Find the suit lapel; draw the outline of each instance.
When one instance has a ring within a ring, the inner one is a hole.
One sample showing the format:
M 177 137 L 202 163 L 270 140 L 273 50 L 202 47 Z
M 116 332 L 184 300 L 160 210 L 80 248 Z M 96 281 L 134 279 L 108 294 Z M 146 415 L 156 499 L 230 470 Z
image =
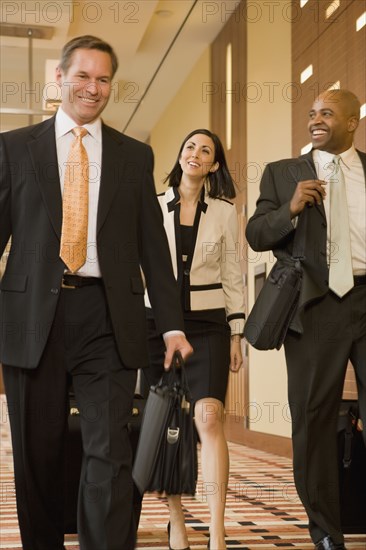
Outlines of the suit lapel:
M 61 233 L 62 215 L 62 202 L 56 146 L 55 133 L 55 117 L 36 126 L 31 134 L 33 139 L 28 143 L 28 148 L 36 177 L 45 206 L 54 229 L 59 238 Z
M 305 251 L 304 274 L 299 302 L 300 309 L 308 302 L 323 295 L 328 290 L 324 282 L 327 277 L 327 267 L 325 259 L 326 255 L 326 218 L 323 200 L 320 205 L 315 204 L 311 207 L 306 207 L 302 214 L 305 227 L 306 236 L 305 243 Z M 300 181 L 318 179 L 316 169 L 311 152 L 307 154 L 299 157 L 300 167 Z
M 357 152 L 360 158 L 361 162 L 362 163 L 365 176 L 365 185 L 366 183 L 366 154 L 356 149 Z
M 179 194 L 176 188 L 170 187 L 162 197 L 159 197 L 159 201 L 163 206 L 164 225 L 168 240 L 175 278 L 178 279 L 178 267 L 181 263 L 181 259 L 180 238 L 177 243 L 176 234 L 176 222 L 177 218 L 176 213 L 177 211 L 179 216 L 179 206 L 177 203 L 179 200 Z M 180 233 L 178 232 L 177 236 L 179 237 Z
M 300 177 L 297 181 L 304 181 L 309 180 L 318 179 L 315 165 L 313 159 L 311 152 L 299 157 Z M 320 206 L 316 203 L 313 208 L 314 212 L 320 213 L 324 220 L 326 219 L 325 211 L 323 202 L 322 200 Z
M 121 148 L 123 141 L 122 134 L 119 139 L 117 132 L 112 136 L 107 127 L 103 123 L 102 130 L 102 159 L 101 176 L 99 198 L 98 204 L 97 227 L 97 232 L 99 232 L 103 225 L 114 198 L 116 192 L 118 188 L 118 184 L 121 180 L 124 162 L 121 158 Z

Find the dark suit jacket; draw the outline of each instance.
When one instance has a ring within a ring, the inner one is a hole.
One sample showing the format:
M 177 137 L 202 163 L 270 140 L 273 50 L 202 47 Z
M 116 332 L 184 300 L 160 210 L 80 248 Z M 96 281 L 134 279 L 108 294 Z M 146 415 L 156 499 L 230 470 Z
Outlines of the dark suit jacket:
M 260 186 L 260 195 L 258 199 L 255 212 L 248 222 L 246 230 L 246 235 L 248 242 L 255 251 L 273 250 L 274 255 L 282 262 L 289 261 L 292 255 L 295 230 L 290 217 L 289 204 L 298 182 L 311 179 L 318 179 L 311 152 L 296 159 L 286 159 L 270 163 L 265 167 Z M 301 324 L 299 314 L 304 306 L 310 301 L 321 297 L 328 291 L 328 274 L 326 246 L 327 242 L 327 223 L 323 204 L 305 209 L 299 219 L 299 223 L 304 224 L 304 229 L 306 233 L 305 250 L 305 258 L 303 262 L 304 276 L 297 314 L 291 327 L 296 330 L 301 330 Z M 357 150 L 363 165 L 366 179 L 366 154 Z
M 0 257 L 10 237 L 12 242 L 6 269 L 1 282 L 0 303 L 1 334 L 0 339 L 0 360 L 3 364 L 31 368 L 37 366 L 47 340 L 59 296 L 64 265 L 59 256 L 60 236 L 62 220 L 62 200 L 57 162 L 54 118 L 40 124 L 5 133 L 0 135 Z M 97 222 L 97 250 L 114 332 L 121 359 L 128 368 L 136 368 L 148 365 L 145 326 L 144 289 L 139 266 L 144 270 L 159 332 L 164 332 L 170 329 L 184 329 L 160 207 L 156 198 L 152 174 L 153 155 L 150 147 L 124 135 L 103 124 L 102 129 L 102 167 Z

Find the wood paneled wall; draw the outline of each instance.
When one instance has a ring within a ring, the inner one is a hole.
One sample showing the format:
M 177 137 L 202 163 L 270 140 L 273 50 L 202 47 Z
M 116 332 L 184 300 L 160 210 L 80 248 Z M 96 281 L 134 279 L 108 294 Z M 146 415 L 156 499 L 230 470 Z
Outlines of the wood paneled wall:
M 342 88 L 346 88 L 354 92 L 359 98 L 363 105 L 366 101 L 366 25 L 357 32 L 356 27 L 356 20 L 366 11 L 366 0 L 339 0 L 339 8 L 333 9 L 331 0 L 309 0 L 301 10 L 299 0 L 293 0 L 292 53 L 293 109 L 293 156 L 299 155 L 301 150 L 310 140 L 307 128 L 308 113 L 314 100 L 317 95 L 339 81 Z M 356 145 L 360 150 L 366 151 L 366 118 L 360 121 L 355 140 Z M 313 75 L 301 85 L 300 78 L 301 72 L 309 66 L 313 65 Z M 327 9 L 331 15 L 326 19 Z

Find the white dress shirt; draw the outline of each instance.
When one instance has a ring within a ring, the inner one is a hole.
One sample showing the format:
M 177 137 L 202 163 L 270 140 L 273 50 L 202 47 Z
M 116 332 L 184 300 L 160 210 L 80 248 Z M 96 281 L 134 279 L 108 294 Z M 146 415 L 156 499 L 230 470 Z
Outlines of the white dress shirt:
M 89 161 L 89 197 L 88 220 L 87 253 L 87 258 L 85 263 L 76 274 L 83 276 L 101 277 L 96 244 L 96 233 L 98 202 L 100 185 L 102 148 L 102 142 L 101 119 L 98 119 L 91 123 L 82 126 L 89 132 L 83 139 L 83 144 L 87 152 Z M 74 137 L 72 131 L 77 125 L 60 107 L 56 115 L 55 125 L 56 143 L 59 171 L 61 186 L 61 192 L 63 193 L 65 170 L 70 147 Z
M 98 259 L 96 238 L 97 215 L 101 173 L 102 143 L 101 118 L 82 126 L 89 132 L 83 139 L 83 144 L 88 154 L 89 166 L 89 198 L 88 221 L 87 254 L 87 258 L 85 264 L 78 270 L 77 275 L 82 276 L 86 276 L 101 277 L 101 273 Z M 56 115 L 55 124 L 56 145 L 60 179 L 61 185 L 61 192 L 63 193 L 65 170 L 70 147 L 74 137 L 71 130 L 77 126 L 73 120 L 60 107 Z M 184 331 L 174 330 L 164 333 L 164 340 L 173 335 L 184 335 Z
M 352 266 L 354 275 L 364 275 L 366 272 L 366 194 L 365 175 L 360 158 L 353 145 L 352 147 L 340 155 L 341 159 L 340 163 L 344 176 L 346 189 L 352 257 Z M 327 152 L 315 149 L 313 152 L 313 158 L 319 180 L 327 181 L 326 194 L 324 205 L 327 221 L 329 218 L 329 202 L 330 192 L 328 188 L 330 184 L 329 180 L 334 171 L 333 159 L 335 155 Z M 330 248 L 330 228 L 328 223 L 327 234 L 328 252 Z

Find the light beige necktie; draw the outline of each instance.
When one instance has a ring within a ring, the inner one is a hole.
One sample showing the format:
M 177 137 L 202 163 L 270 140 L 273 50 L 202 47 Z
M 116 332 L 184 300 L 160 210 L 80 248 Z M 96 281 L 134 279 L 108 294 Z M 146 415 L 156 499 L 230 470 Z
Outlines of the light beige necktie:
M 354 286 L 352 267 L 351 245 L 350 238 L 348 210 L 346 193 L 344 175 L 340 164 L 341 156 L 334 156 L 333 163 L 335 164 L 333 174 L 329 181 L 330 187 L 330 237 L 331 247 L 329 277 L 329 288 L 341 298 Z
M 60 256 L 70 271 L 75 272 L 85 263 L 86 259 L 88 220 L 88 199 L 89 169 L 88 156 L 85 148 L 82 142 L 82 138 L 88 133 L 86 129 L 81 127 L 77 127 L 72 130 L 75 138 L 71 145 L 66 166 L 63 195 L 63 216 L 61 237 Z

